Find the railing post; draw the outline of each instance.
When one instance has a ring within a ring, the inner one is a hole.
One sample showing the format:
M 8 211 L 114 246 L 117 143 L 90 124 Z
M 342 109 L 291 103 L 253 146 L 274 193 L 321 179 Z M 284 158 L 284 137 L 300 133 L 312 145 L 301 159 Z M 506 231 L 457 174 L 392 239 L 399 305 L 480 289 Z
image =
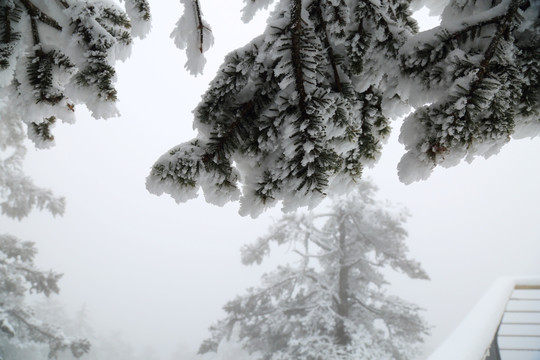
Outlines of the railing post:
M 494 337 L 489 349 L 489 353 L 485 360 L 501 360 L 500 350 L 499 348 L 498 341 L 498 337 L 499 329 L 498 329 Z

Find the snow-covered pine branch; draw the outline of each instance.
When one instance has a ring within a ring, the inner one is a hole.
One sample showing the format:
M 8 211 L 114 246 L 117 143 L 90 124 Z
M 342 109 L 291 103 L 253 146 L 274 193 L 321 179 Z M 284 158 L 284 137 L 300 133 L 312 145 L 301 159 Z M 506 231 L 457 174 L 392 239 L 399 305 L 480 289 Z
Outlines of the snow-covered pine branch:
M 515 135 L 536 137 L 540 132 L 539 112 L 540 108 L 539 84 L 540 26 L 539 13 L 540 7 L 537 1 L 504 0 L 495 2 L 487 1 L 453 1 L 443 12 L 440 26 L 410 39 L 401 50 L 401 58 L 404 71 L 414 84 L 411 89 L 410 101 L 414 105 L 422 105 L 427 101 L 431 104 L 420 107 L 406 119 L 401 129 L 400 140 L 405 146 L 407 151 L 398 166 L 400 179 L 406 183 L 427 178 L 436 165 L 453 166 L 464 158 L 471 162 L 475 156 L 489 157 L 494 154 Z M 417 94 L 422 94 L 420 100 Z
M 260 286 L 248 289 L 246 294 L 237 297 L 223 306 L 227 316 L 211 327 L 211 337 L 201 344 L 200 353 L 219 351 L 225 342 L 237 342 L 255 359 L 275 360 L 288 359 L 319 359 L 340 360 L 363 359 L 408 359 L 414 357 L 414 349 L 428 331 L 417 306 L 385 292 L 386 280 L 384 274 L 390 269 L 403 273 L 414 279 L 429 279 L 418 262 L 408 258 L 405 241 L 407 234 L 403 226 L 406 216 L 403 211 L 390 211 L 375 199 L 376 188 L 370 183 L 361 181 L 356 189 L 345 197 L 336 198 L 324 213 L 288 213 L 272 227 L 268 235 L 261 238 L 253 245 L 242 248 L 243 263 L 259 263 L 270 254 L 269 245 L 285 245 L 300 257 L 300 261 L 280 266 L 277 270 L 264 275 Z
M 156 194 L 168 193 L 179 202 L 197 196 L 198 189 L 202 188 L 208 202 L 220 205 L 228 201 L 240 199 L 241 213 L 256 216 L 266 208 L 282 201 L 285 210 L 292 210 L 302 205 L 315 206 L 324 198 L 328 189 L 334 187 L 347 188 L 360 178 L 363 167 L 374 163 L 379 156 L 382 144 L 389 133 L 389 123 L 383 107 L 400 101 L 394 90 L 399 73 L 397 51 L 417 27 L 407 11 L 407 1 L 385 1 L 377 4 L 363 1 L 283 0 L 276 4 L 264 34 L 256 38 L 244 47 L 229 54 L 195 112 L 195 126 L 199 133 L 197 138 L 173 148 L 156 162 L 147 181 L 149 191 Z
M 214 40 L 210 25 L 203 19 L 203 14 L 199 0 L 180 0 L 184 7 L 184 13 L 178 21 L 175 28 L 171 34 L 171 38 L 173 38 L 176 46 L 180 49 L 186 51 L 187 61 L 184 67 L 193 75 L 202 74 L 206 61 L 204 53 L 213 45 Z
M 536 0 L 374 0 L 244 0 L 242 20 L 249 21 L 257 11 L 273 6 L 265 31 L 245 46 L 230 53 L 194 113 L 197 137 L 173 148 L 155 163 L 147 180 L 148 191 L 157 194 L 168 193 L 180 202 L 195 197 L 201 188 L 207 200 L 217 205 L 240 199 L 240 214 L 253 216 L 281 202 L 285 211 L 318 204 L 328 192 L 347 191 L 361 176 L 363 167 L 375 164 L 390 130 L 390 120 L 414 108 L 401 127 L 400 139 L 407 152 L 398 166 L 399 178 L 406 183 L 427 178 L 436 165 L 451 166 L 474 157 L 494 154 L 512 137 L 535 136 L 540 133 L 539 59 L 540 31 L 540 6 Z M 125 12 L 112 0 L 4 0 L 0 6 L 0 87 L 10 114 L 27 124 L 28 136 L 41 148 L 53 144 L 51 128 L 58 120 L 73 122 L 75 105 L 83 102 L 96 118 L 116 115 L 115 63 L 128 57 L 133 36 L 144 36 L 149 28 L 150 12 L 147 0 L 124 0 Z M 185 10 L 172 35 L 178 47 L 187 49 L 187 69 L 194 74 L 202 72 L 205 52 L 213 42 L 212 33 L 202 14 L 203 0 L 181 0 Z M 439 27 L 419 34 L 410 11 L 426 5 L 435 13 L 443 11 Z
M 50 127 L 57 119 L 73 123 L 76 104 L 85 104 L 96 118 L 105 118 L 117 115 L 115 104 L 117 97 L 115 86 L 115 64 L 117 60 L 125 60 L 129 54 L 133 35 L 143 37 L 149 29 L 149 25 L 150 15 L 147 0 L 126 0 L 127 13 L 114 2 L 106 0 L 83 1 L 65 0 L 46 1 L 40 0 L 5 0 L 0 6 L 0 88 L 6 99 L 4 106 L 10 106 L 11 114 L 27 124 L 30 138 L 40 147 L 50 146 L 54 138 L 50 133 Z

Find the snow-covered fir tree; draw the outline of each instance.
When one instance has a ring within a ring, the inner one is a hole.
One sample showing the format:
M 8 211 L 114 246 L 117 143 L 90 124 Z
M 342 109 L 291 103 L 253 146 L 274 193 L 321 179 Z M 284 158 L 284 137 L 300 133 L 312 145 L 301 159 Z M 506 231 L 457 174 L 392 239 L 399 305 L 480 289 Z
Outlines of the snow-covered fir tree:
M 29 344 L 39 343 L 49 345 L 48 358 L 56 358 L 60 351 L 70 351 L 73 356 L 77 358 L 88 352 L 90 345 L 86 339 L 72 339 L 68 337 L 57 327 L 49 323 L 44 322 L 34 315 L 34 310 L 28 304 L 27 298 L 29 294 L 40 294 L 48 296 L 59 291 L 58 282 L 61 276 L 51 271 L 42 271 L 34 266 L 34 259 L 37 252 L 32 242 L 24 242 L 10 235 L 0 234 L 0 359 L 3 355 L 6 360 L 18 358 L 16 354 Z
M 390 270 L 402 273 L 413 279 L 429 279 L 418 262 L 407 257 L 406 232 L 403 226 L 406 218 L 406 212 L 387 210 L 388 204 L 383 204 L 375 199 L 376 188 L 371 183 L 362 181 L 356 189 L 347 196 L 335 199 L 329 208 L 318 213 L 297 213 L 287 214 L 273 226 L 267 236 L 259 238 L 257 242 L 242 249 L 242 261 L 246 264 L 259 264 L 269 255 L 272 244 L 286 246 L 298 257 L 298 262 L 280 266 L 276 271 L 264 275 L 261 286 L 249 289 L 245 295 L 239 296 L 225 305 L 226 317 L 211 327 L 211 337 L 201 345 L 200 352 L 217 351 L 221 342 L 235 339 L 256 359 L 272 360 L 297 359 L 301 360 L 408 359 L 414 357 L 415 347 L 429 331 L 421 317 L 417 306 L 387 293 L 385 275 Z

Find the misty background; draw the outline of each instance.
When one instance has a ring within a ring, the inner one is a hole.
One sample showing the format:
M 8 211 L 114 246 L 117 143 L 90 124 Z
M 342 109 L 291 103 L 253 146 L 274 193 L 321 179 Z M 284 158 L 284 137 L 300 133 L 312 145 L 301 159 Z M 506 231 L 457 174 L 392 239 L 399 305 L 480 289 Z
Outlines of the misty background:
M 192 77 L 183 68 L 185 57 L 168 36 L 181 13 L 180 3 L 153 1 L 153 30 L 145 40 L 136 41 L 131 58 L 117 67 L 121 117 L 104 121 L 92 120 L 86 110 L 79 106 L 76 125 L 59 124 L 54 130 L 57 145 L 49 150 L 36 150 L 30 143 L 25 169 L 39 186 L 47 187 L 68 200 L 64 217 L 55 217 L 45 212 L 34 212 L 21 222 L 0 216 L 0 230 L 37 243 L 38 253 L 36 261 L 39 267 L 63 273 L 58 301 L 65 304 L 68 314 L 74 314 L 84 307 L 93 330 L 103 334 L 117 334 L 138 352 L 153 350 L 160 360 L 187 359 L 208 335 L 207 328 L 223 314 L 221 306 L 250 286 L 258 284 L 260 275 L 273 268 L 271 264 L 248 268 L 240 264 L 240 245 L 255 241 L 281 213 L 277 207 L 255 219 L 239 217 L 237 203 L 219 207 L 204 203 L 203 197 L 178 205 L 171 198 L 151 196 L 145 189 L 145 179 L 153 163 L 169 148 L 194 137 L 191 111 L 196 106 L 226 54 L 262 32 L 266 16 L 260 13 L 250 25 L 240 21 L 241 0 L 229 1 L 225 7 L 219 0 L 204 0 L 202 4 L 206 19 L 212 27 L 216 43 L 207 55 L 208 60 L 204 76 Z M 527 139 L 511 141 L 499 154 L 487 160 L 481 159 L 449 169 L 438 168 L 428 181 L 407 185 L 398 182 L 396 166 L 404 150 L 397 140 L 401 121 L 395 121 L 393 134 L 384 148 L 382 158 L 373 169 L 363 172 L 379 186 L 379 197 L 407 207 L 412 215 L 408 222 L 410 256 L 421 262 L 432 281 L 414 281 L 391 275 L 392 291 L 424 308 L 425 319 L 433 326 L 431 337 L 426 340 L 424 358 L 447 336 L 496 278 L 508 275 L 540 275 L 540 141 Z

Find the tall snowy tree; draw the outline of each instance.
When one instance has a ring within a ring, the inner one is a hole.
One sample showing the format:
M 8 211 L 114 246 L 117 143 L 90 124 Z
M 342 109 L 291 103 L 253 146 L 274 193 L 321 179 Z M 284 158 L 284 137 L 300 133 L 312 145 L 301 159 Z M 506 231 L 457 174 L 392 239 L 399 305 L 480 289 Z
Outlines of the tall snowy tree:
M 271 360 L 286 359 L 316 360 L 375 359 L 407 359 L 413 356 L 415 345 L 421 342 L 428 329 L 419 315 L 418 307 L 386 292 L 385 274 L 389 270 L 400 272 L 414 279 L 429 279 L 417 261 L 407 258 L 406 231 L 403 226 L 405 215 L 402 211 L 389 212 L 375 197 L 375 187 L 367 182 L 360 182 L 358 188 L 347 196 L 335 199 L 328 210 L 315 213 L 286 215 L 274 225 L 267 236 L 260 238 L 257 242 L 242 249 L 242 261 L 246 264 L 258 264 L 269 255 L 272 244 L 286 246 L 299 257 L 297 263 L 280 266 L 276 271 L 263 275 L 262 286 L 249 289 L 247 293 L 226 304 L 224 310 L 228 315 L 211 328 L 211 338 L 201 344 L 200 352 L 216 351 L 223 340 L 236 337 L 240 344 L 257 359 Z
M 86 339 L 70 339 L 58 328 L 42 321 L 35 316 L 34 312 L 27 302 L 27 296 L 33 293 L 48 296 L 59 291 L 58 284 L 61 275 L 51 272 L 45 272 L 36 268 L 34 264 L 34 258 L 37 252 L 32 242 L 23 242 L 10 235 L 0 235 L 0 351 L 8 345 L 16 349 L 32 343 L 43 343 L 49 346 L 49 358 L 56 358 L 59 352 L 68 350 L 77 358 L 88 352 L 90 345 Z

